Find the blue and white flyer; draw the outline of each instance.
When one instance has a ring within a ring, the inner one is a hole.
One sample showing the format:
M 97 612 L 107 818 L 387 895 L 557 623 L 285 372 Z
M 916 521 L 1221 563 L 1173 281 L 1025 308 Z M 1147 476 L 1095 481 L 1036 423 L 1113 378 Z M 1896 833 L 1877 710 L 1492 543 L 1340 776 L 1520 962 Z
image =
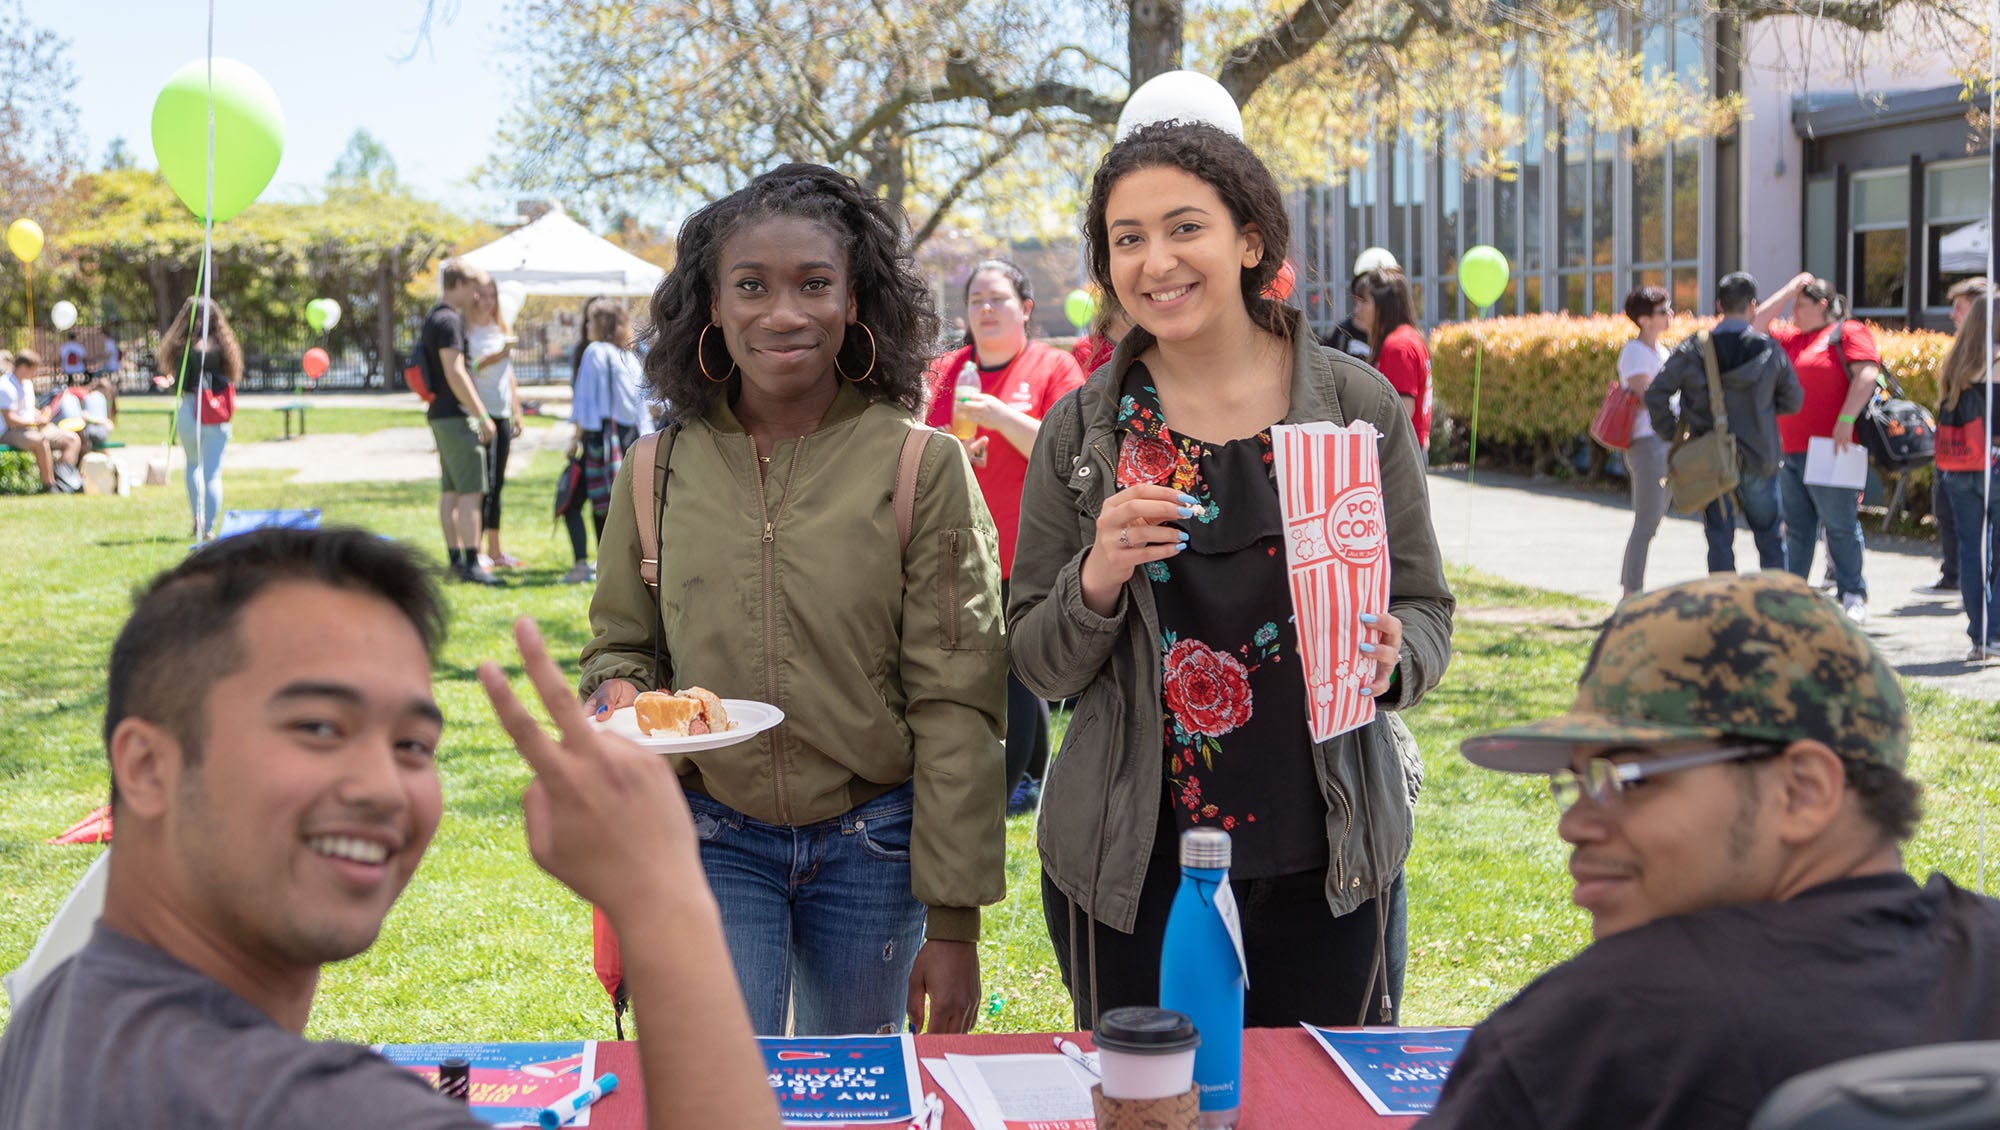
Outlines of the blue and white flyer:
M 769 1082 L 778 1098 L 782 1122 L 788 1125 L 826 1127 L 910 1122 L 921 1107 L 920 1077 L 913 1039 L 907 1035 L 828 1037 L 759 1037 L 759 1042 L 766 1060 Z
M 1448 1076 L 1472 1029 L 1464 1027 L 1330 1029 L 1304 1025 L 1378 1114 L 1386 1116 L 1426 1115 L 1433 1109 Z

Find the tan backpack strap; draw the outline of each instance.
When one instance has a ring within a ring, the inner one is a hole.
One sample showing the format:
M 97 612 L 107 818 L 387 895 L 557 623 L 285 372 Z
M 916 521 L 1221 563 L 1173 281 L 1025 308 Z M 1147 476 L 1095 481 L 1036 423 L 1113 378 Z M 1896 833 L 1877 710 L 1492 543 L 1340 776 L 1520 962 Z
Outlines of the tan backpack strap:
M 656 598 L 659 587 L 659 522 L 665 465 L 670 460 L 672 428 L 641 437 L 634 446 L 631 458 L 635 465 L 629 481 L 639 538 L 641 578 Z M 667 441 L 668 456 L 659 455 L 664 436 Z
M 899 541 L 899 551 L 906 554 L 911 539 L 921 460 L 925 446 L 937 429 L 919 424 L 912 426 L 902 446 L 893 498 L 893 503 Z

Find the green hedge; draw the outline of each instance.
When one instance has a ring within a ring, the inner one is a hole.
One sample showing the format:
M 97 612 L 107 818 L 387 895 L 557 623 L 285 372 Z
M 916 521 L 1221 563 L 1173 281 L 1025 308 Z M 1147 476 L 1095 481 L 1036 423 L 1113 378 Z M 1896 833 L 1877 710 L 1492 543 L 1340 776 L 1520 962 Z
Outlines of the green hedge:
M 1636 331 L 1624 316 L 1573 317 L 1556 313 L 1443 324 L 1429 336 L 1437 419 L 1448 420 L 1453 433 L 1467 431 L 1472 413 L 1475 341 L 1483 341 L 1479 405 L 1480 441 L 1544 451 L 1560 450 L 1585 433 L 1616 370 L 1617 356 Z M 1886 367 L 1915 401 L 1930 406 L 1936 401 L 1935 370 L 1951 340 L 1948 335 L 1931 331 L 1893 330 L 1872 326 Z M 1670 346 L 1707 322 L 1678 316 L 1662 338 Z

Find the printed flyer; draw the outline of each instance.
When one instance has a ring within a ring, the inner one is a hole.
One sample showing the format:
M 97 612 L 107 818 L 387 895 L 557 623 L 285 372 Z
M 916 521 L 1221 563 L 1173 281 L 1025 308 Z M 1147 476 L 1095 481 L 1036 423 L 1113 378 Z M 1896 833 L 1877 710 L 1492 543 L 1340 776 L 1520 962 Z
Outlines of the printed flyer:
M 910 1122 L 921 1105 L 920 1080 L 913 1040 L 907 1034 L 896 1036 L 807 1037 L 759 1037 L 772 1086 L 778 1097 L 782 1121 L 788 1125 L 827 1126 Z
M 1464 1027 L 1330 1029 L 1304 1025 L 1378 1114 L 1388 1116 L 1425 1115 L 1433 1109 L 1449 1074 L 1472 1029 Z
M 1389 603 L 1390 565 L 1376 428 L 1364 421 L 1347 426 L 1319 423 L 1275 426 L 1272 430 L 1274 464 L 1284 522 L 1287 565 L 1308 694 L 1309 731 L 1316 743 L 1372 722 L 1377 704 L 1368 691 L 1378 672 L 1375 660 L 1364 658 L 1358 646 L 1373 633 L 1358 620 L 1362 613 L 1382 614 Z
M 475 1118 L 492 1125 L 538 1127 L 538 1112 L 595 1078 L 596 1041 L 574 1041 L 545 1043 L 444 1043 L 379 1045 L 376 1050 L 389 1061 L 418 1074 L 435 1088 L 440 1060 L 457 1057 L 467 1060 L 471 1068 L 471 1111 Z M 573 1126 L 588 1126 L 588 1108 L 569 1124 Z

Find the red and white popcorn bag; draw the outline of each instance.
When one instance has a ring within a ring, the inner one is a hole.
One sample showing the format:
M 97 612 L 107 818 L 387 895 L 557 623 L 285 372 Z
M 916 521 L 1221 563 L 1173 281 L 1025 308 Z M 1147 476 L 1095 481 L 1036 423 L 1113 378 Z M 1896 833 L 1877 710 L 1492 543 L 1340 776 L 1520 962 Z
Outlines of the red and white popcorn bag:
M 1367 724 L 1375 717 L 1376 703 L 1369 691 L 1377 675 L 1377 661 L 1364 656 L 1358 645 L 1377 636 L 1360 622 L 1360 615 L 1386 613 L 1390 590 L 1390 566 L 1376 427 L 1362 420 L 1346 427 L 1323 422 L 1272 428 L 1274 462 L 1283 518 L 1289 581 L 1306 682 L 1310 734 L 1317 743 Z

